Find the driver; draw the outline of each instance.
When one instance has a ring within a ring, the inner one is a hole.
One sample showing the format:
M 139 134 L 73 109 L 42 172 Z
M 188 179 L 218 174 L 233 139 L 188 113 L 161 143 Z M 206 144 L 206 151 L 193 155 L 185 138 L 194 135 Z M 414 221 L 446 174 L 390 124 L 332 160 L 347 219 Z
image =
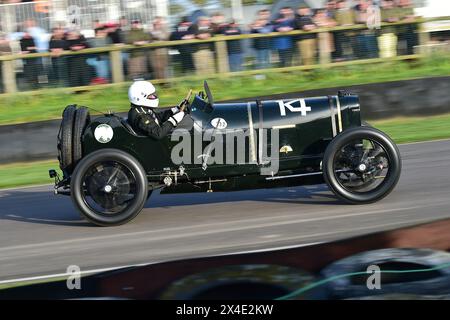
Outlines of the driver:
M 159 100 L 155 88 L 150 82 L 144 81 L 136 81 L 130 86 L 128 94 L 131 105 L 128 115 L 128 121 L 135 130 L 158 140 L 161 139 L 171 132 L 181 122 L 185 116 L 185 112 L 180 110 L 179 106 L 175 107 L 163 112 L 155 112 L 154 109 L 159 107 Z

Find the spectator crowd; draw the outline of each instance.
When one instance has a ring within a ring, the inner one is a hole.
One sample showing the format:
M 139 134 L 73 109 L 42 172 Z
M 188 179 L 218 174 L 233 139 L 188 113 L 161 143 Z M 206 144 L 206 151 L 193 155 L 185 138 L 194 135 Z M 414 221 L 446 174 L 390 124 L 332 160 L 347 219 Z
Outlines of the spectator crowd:
M 216 72 L 215 42 L 191 42 L 171 47 L 166 46 L 151 48 L 141 47 L 149 43 L 157 43 L 162 41 L 207 40 L 217 36 L 236 36 L 247 33 L 263 35 L 276 32 L 275 36 L 246 39 L 232 38 L 226 42 L 229 68 L 231 72 L 252 68 L 288 67 L 294 65 L 309 65 L 347 60 L 394 56 L 398 54 L 412 54 L 418 42 L 416 24 L 384 26 L 380 28 L 380 22 L 412 22 L 415 18 L 411 0 L 381 0 L 375 2 L 371 0 L 333 0 L 328 2 L 324 8 L 314 9 L 304 6 L 298 8 L 282 7 L 277 14 L 265 9 L 258 11 L 254 20 L 248 27 L 242 26 L 233 20 L 228 21 L 222 13 L 200 16 L 193 21 L 185 16 L 171 31 L 165 18 L 157 17 L 144 27 L 140 20 L 127 21 L 124 17 L 115 23 L 93 22 L 93 36 L 87 38 L 78 29 L 55 26 L 50 34 L 38 26 L 33 20 L 25 21 L 15 33 L 8 35 L 0 32 L 0 54 L 51 52 L 50 57 L 21 59 L 22 81 L 32 90 L 45 85 L 56 86 L 81 86 L 111 82 L 111 67 L 108 52 L 100 53 L 74 54 L 83 49 L 129 44 L 138 47 L 121 53 L 126 76 L 130 79 L 145 78 L 162 79 L 175 74 L 210 74 Z M 350 26 L 360 24 L 368 26 L 357 30 L 320 31 L 326 28 L 341 26 Z M 300 34 L 290 34 L 295 30 L 305 31 Z M 68 51 L 74 55 L 60 55 Z

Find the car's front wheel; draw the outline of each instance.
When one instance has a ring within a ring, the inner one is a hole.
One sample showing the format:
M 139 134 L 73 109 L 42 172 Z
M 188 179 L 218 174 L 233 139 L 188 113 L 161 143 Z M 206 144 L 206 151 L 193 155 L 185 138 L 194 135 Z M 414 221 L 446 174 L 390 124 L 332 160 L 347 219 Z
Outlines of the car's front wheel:
M 341 199 L 347 202 L 355 204 L 361 204 L 374 202 L 380 200 L 390 193 L 396 185 L 399 179 L 401 171 L 401 161 L 398 149 L 393 141 L 381 131 L 370 127 L 359 127 L 345 131 L 335 138 L 326 149 L 323 161 L 323 173 L 325 181 L 333 192 Z
M 135 158 L 123 151 L 112 149 L 104 149 L 92 153 L 81 160 L 76 167 L 71 179 L 71 198 L 83 217 L 97 225 L 104 226 L 110 226 L 119 225 L 127 222 L 136 217 L 142 209 L 147 199 L 148 191 L 148 183 L 145 171 L 140 164 Z

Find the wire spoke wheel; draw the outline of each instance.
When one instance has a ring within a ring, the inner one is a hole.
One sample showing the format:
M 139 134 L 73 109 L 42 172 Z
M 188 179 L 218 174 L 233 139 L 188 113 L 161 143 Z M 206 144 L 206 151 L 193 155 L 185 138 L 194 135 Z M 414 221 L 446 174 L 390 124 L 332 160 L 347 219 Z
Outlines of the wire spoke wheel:
M 379 130 L 369 127 L 357 127 L 348 129 L 332 140 L 325 152 L 323 160 L 323 170 L 324 180 L 337 197 L 349 203 L 356 204 L 370 203 L 380 200 L 389 194 L 397 184 L 400 177 L 401 169 L 401 161 L 400 154 L 397 147 L 391 139 Z
M 383 184 L 389 173 L 389 165 L 390 161 L 386 151 L 381 144 L 370 139 L 364 139 L 362 140 L 354 140 L 348 143 L 337 152 L 334 159 L 334 171 L 337 181 L 346 189 L 353 192 L 359 192 L 363 193 L 372 191 Z

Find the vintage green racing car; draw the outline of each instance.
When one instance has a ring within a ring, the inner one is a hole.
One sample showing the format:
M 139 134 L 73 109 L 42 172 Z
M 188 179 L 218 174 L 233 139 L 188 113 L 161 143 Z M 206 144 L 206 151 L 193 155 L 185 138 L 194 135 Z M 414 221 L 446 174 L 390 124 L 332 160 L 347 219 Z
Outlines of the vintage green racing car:
M 258 100 L 233 103 L 215 103 L 206 81 L 204 90 L 193 97 L 189 94 L 183 105 L 191 120 L 159 141 L 135 131 L 125 118 L 115 114 L 107 114 L 91 119 L 88 108 L 71 105 L 65 108 L 58 137 L 58 156 L 63 175 L 59 176 L 55 170 L 50 170 L 50 177 L 55 178 L 55 194 L 71 195 L 75 206 L 86 219 L 100 226 L 111 226 L 125 223 L 137 216 L 154 190 L 161 189 L 161 193 L 227 191 L 326 183 L 334 194 L 343 201 L 354 204 L 363 204 L 378 201 L 390 193 L 398 182 L 401 171 L 401 161 L 398 148 L 387 135 L 362 123 L 358 96 L 342 91 L 333 96 L 264 101 Z

